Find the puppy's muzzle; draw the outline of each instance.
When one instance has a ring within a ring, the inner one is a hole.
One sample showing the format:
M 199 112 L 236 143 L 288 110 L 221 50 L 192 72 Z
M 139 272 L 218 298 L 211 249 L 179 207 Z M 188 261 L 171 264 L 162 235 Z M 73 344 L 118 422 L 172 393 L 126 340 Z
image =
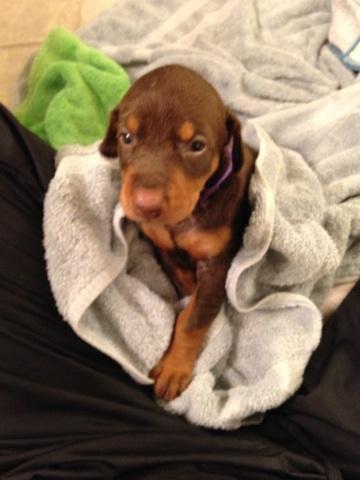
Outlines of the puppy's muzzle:
M 164 194 L 163 189 L 159 188 L 149 188 L 141 186 L 136 188 L 134 192 L 133 200 L 135 213 L 141 217 L 147 220 L 155 219 L 160 217 L 163 211 L 164 203 Z

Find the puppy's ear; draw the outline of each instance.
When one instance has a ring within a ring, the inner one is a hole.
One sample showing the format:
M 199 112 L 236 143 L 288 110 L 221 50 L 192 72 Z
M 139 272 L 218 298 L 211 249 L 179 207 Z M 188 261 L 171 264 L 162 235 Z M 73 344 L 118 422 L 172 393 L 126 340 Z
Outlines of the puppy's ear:
M 241 167 L 243 162 L 242 154 L 242 150 L 241 129 L 240 123 L 235 113 L 234 113 L 229 110 L 227 116 L 226 122 L 226 126 L 228 133 L 228 140 L 227 145 L 231 144 L 232 140 L 232 158 L 234 167 L 234 171 L 238 171 Z
M 110 120 L 107 132 L 104 139 L 100 145 L 100 152 L 106 157 L 117 157 L 117 127 L 119 115 L 119 107 L 115 107 L 110 114 Z

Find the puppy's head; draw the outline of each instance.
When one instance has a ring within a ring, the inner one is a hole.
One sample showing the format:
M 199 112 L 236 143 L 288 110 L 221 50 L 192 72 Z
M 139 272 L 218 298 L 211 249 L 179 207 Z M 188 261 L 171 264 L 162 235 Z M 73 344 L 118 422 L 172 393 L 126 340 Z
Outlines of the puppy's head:
M 239 169 L 241 164 L 239 123 L 235 116 L 226 109 L 215 89 L 206 81 L 193 71 L 183 67 L 173 65 L 159 68 L 140 78 L 134 83 L 121 102 L 111 113 L 110 124 L 105 138 L 100 147 L 102 154 L 111 157 L 119 156 L 122 180 L 120 199 L 127 217 L 138 222 L 148 222 L 171 225 L 181 221 L 190 215 L 196 206 L 201 192 L 211 177 L 224 167 L 226 161 L 225 148 L 233 137 L 233 161 L 235 169 Z

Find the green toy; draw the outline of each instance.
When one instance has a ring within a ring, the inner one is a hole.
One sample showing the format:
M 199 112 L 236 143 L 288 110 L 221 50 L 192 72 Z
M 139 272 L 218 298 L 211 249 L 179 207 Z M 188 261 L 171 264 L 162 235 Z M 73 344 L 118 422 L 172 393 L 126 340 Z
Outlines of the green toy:
M 46 142 L 56 149 L 67 144 L 90 144 L 104 136 L 108 121 L 109 112 L 121 99 L 130 85 L 128 75 L 122 67 L 95 49 L 87 46 L 74 35 L 63 28 L 56 28 L 49 35 L 33 60 L 27 86 L 27 94 L 23 103 L 16 109 L 15 114 L 19 121 L 26 127 L 39 136 Z

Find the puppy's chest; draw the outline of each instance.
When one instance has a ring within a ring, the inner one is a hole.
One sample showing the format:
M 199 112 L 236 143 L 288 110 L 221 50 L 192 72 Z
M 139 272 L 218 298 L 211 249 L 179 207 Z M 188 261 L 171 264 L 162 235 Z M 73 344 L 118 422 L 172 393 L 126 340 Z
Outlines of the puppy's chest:
M 178 250 L 185 251 L 191 259 L 196 261 L 201 260 L 206 260 L 219 255 L 227 248 L 231 240 L 231 228 L 228 226 L 222 226 L 214 228 L 203 228 L 190 220 L 186 225 L 181 225 L 175 228 L 168 228 L 164 226 L 156 226 L 142 225 L 141 227 L 145 235 L 150 238 L 157 247 L 162 250 L 168 252 L 174 252 Z

